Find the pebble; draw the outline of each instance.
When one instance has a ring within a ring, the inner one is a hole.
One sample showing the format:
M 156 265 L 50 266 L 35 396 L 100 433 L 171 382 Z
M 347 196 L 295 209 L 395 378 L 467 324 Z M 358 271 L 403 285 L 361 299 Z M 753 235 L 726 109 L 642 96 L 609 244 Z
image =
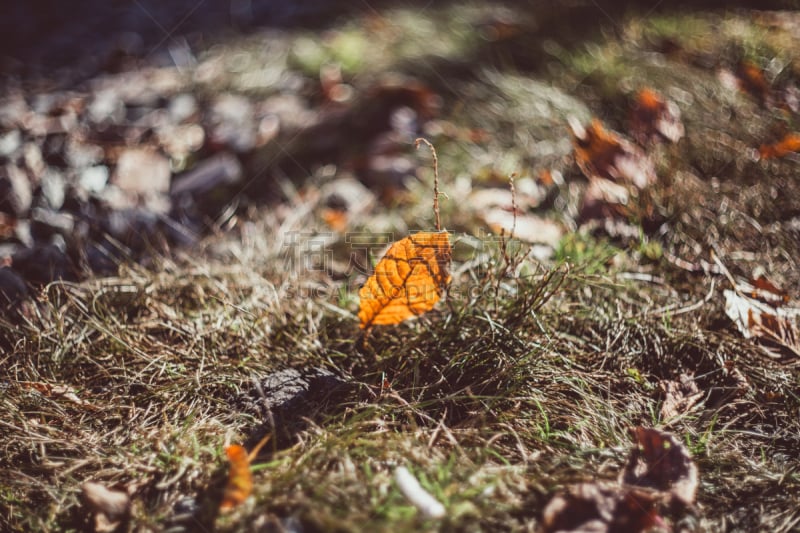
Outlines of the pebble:
M 97 165 L 86 168 L 80 172 L 79 179 L 80 186 L 85 190 L 91 193 L 99 193 L 106 187 L 109 177 L 109 172 L 108 167 L 101 165 Z
M 117 123 L 123 120 L 125 115 L 125 111 L 124 104 L 114 90 L 107 90 L 96 93 L 88 108 L 88 118 L 94 123 L 110 122 Z
M 20 169 L 14 165 L 9 164 L 4 167 L 0 167 L 0 211 L 9 214 L 19 217 L 24 216 L 28 211 L 31 205 L 33 196 L 31 184 L 26 174 Z
M 41 178 L 40 184 L 42 197 L 44 198 L 50 208 L 57 210 L 63 206 L 65 200 L 66 190 L 66 184 L 63 174 L 59 171 L 49 166 L 44 172 Z
M 211 127 L 211 140 L 216 143 L 225 145 L 238 152 L 245 152 L 253 148 L 256 143 L 256 134 L 254 120 L 253 105 L 244 97 L 231 94 L 220 95 L 213 104 L 209 116 L 209 120 Z
M 0 101 L 0 125 L 7 127 L 13 127 L 23 121 L 24 117 L 28 112 L 28 107 L 24 97 L 21 93 L 19 93 Z
M 126 149 L 118 159 L 113 181 L 119 188 L 132 193 L 143 193 L 160 192 L 165 193 L 169 190 L 171 173 L 169 161 L 162 155 L 150 149 Z
M 102 161 L 104 154 L 103 149 L 98 145 L 84 143 L 77 140 L 74 137 L 67 140 L 65 151 L 65 160 L 71 168 L 82 169 L 98 163 Z
M 237 183 L 242 178 L 242 166 L 236 157 L 228 153 L 222 153 L 201 162 L 192 169 L 176 177 L 172 185 L 170 193 L 172 197 L 188 195 L 204 194 L 219 187 Z
M 57 234 L 64 235 L 68 235 L 72 234 L 75 224 L 75 220 L 72 214 L 36 207 L 31 210 L 30 218 L 31 222 L 31 231 L 34 237 L 38 240 L 42 240 L 47 239 Z
M 22 145 L 22 137 L 19 130 L 14 129 L 0 136 L 0 157 L 9 157 Z
M 196 113 L 198 108 L 196 100 L 193 95 L 186 93 L 175 95 L 170 101 L 168 107 L 169 114 L 172 122 L 178 124 L 183 122 L 190 118 Z

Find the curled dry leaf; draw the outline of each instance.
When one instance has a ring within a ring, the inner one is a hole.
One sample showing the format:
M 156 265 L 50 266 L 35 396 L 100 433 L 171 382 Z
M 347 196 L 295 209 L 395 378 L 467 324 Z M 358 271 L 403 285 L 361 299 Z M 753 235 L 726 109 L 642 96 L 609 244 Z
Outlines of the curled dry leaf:
M 800 355 L 800 333 L 798 329 L 797 320 L 800 310 L 788 307 L 790 299 L 787 293 L 774 285 L 766 277 L 762 276 L 750 282 L 738 282 L 734 290 L 725 290 L 723 293 L 726 299 L 725 311 L 745 338 L 755 338 L 775 343 L 796 355 Z
M 650 488 L 667 493 L 668 500 L 688 506 L 694 502 L 698 483 L 698 471 L 687 449 L 672 434 L 651 428 L 635 427 L 631 431 L 637 446 L 632 452 L 620 478 L 621 483 L 634 486 Z
M 250 467 L 250 458 L 247 451 L 243 446 L 234 444 L 226 447 L 225 452 L 230 463 L 229 475 L 220 506 L 220 511 L 225 512 L 229 511 L 241 504 L 249 497 L 253 489 L 253 482 Z
M 107 533 L 117 530 L 128 517 L 130 512 L 130 496 L 125 492 L 109 489 L 99 483 L 87 482 L 81 486 L 83 500 L 94 518 L 94 530 L 98 533 Z
M 605 482 L 584 483 L 573 486 L 565 493 L 556 495 L 543 510 L 542 529 L 545 533 L 558 532 L 637 532 L 648 531 L 654 528 L 669 529 L 659 513 L 665 503 L 681 508 L 693 503 L 698 482 L 697 469 L 685 448 L 670 434 L 652 429 L 639 427 L 631 429 L 637 445 L 633 450 L 617 484 Z
M 359 318 L 361 322 L 360 327 L 368 330 L 375 325 L 397 324 L 411 317 L 420 315 L 432 309 L 451 280 L 448 270 L 451 259 L 451 248 L 447 231 L 440 232 L 422 232 L 411 235 L 392 244 L 375 268 L 375 272 L 368 279 L 359 291 L 360 303 Z
M 778 306 L 772 306 L 756 299 L 744 296 L 732 290 L 725 290 L 723 294 L 726 300 L 725 311 L 745 338 L 756 338 L 773 342 L 787 349 L 796 355 L 800 355 L 800 335 L 797 324 L 797 311 Z
M 659 386 L 665 396 L 660 411 L 660 419 L 666 421 L 675 418 L 691 410 L 700 400 L 703 396 L 703 392 L 700 391 L 692 375 L 681 374 L 677 381 L 673 380 L 663 380 L 659 382 Z
M 631 133 L 635 140 L 643 145 L 650 142 L 665 140 L 676 143 L 683 137 L 685 132 L 680 117 L 680 110 L 674 102 L 664 99 L 659 93 L 649 88 L 644 88 L 636 96 L 631 114 Z
M 625 488 L 609 483 L 584 483 L 573 486 L 566 493 L 555 496 L 544 509 L 542 520 L 542 532 L 547 533 L 564 532 L 581 533 L 640 532 L 649 530 L 654 527 L 665 527 L 664 522 L 658 512 L 658 499 L 656 493 L 636 488 Z
M 760 146 L 759 151 L 761 159 L 777 158 L 781 158 L 796 152 L 800 152 L 800 133 L 787 133 L 779 142 L 772 144 L 764 144 Z
M 647 155 L 643 150 L 614 132 L 605 129 L 599 120 L 594 119 L 590 125 L 585 127 L 576 120 L 571 118 L 570 125 L 573 135 L 573 143 L 576 162 L 584 175 L 590 179 L 604 179 L 624 185 L 631 185 L 640 190 L 655 182 L 657 178 L 652 160 Z

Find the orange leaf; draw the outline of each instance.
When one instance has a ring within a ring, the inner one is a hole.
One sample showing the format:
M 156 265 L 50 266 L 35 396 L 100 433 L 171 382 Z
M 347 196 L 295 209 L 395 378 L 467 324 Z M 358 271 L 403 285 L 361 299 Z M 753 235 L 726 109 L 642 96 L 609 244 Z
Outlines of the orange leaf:
M 684 127 L 680 119 L 680 110 L 674 103 L 665 99 L 657 92 L 649 88 L 644 88 L 636 96 L 630 118 L 631 133 L 638 142 L 643 145 L 647 143 L 664 139 L 674 143 L 678 142 L 685 135 Z
M 570 124 L 573 134 L 573 143 L 576 162 L 583 173 L 590 180 L 600 178 L 623 184 L 631 184 L 640 190 L 645 188 L 657 180 L 653 163 L 642 149 L 629 142 L 613 131 L 605 129 L 599 120 L 594 119 L 590 125 L 585 127 L 578 122 L 571 120 Z
M 761 68 L 753 62 L 745 60 L 740 63 L 736 73 L 740 89 L 756 98 L 762 105 L 766 103 L 770 92 L 770 87 Z
M 230 462 L 229 478 L 225 488 L 222 501 L 220 505 L 220 511 L 229 511 L 242 503 L 248 498 L 252 491 L 253 485 L 252 475 L 250 469 L 250 458 L 247 451 L 243 446 L 234 444 L 226 447 L 225 452 Z
M 800 152 L 800 133 L 787 133 L 780 142 L 770 145 L 762 145 L 759 150 L 762 159 L 775 158 L 781 158 L 793 152 Z
M 362 329 L 369 329 L 374 325 L 396 324 L 414 316 L 418 316 L 432 309 L 441 296 L 451 277 L 447 270 L 451 259 L 451 250 L 448 232 L 422 232 L 409 236 L 394 243 L 375 267 L 375 272 L 366 282 L 359 291 L 360 303 L 359 317 Z

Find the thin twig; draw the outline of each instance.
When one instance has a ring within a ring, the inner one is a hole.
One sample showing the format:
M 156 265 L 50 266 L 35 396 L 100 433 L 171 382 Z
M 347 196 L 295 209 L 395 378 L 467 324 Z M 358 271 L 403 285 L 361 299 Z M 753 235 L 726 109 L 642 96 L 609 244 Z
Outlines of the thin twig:
M 516 190 L 515 189 L 514 180 L 516 176 L 516 172 L 509 175 L 509 185 L 511 194 L 512 208 L 512 226 L 509 237 L 509 240 L 513 240 L 516 227 L 517 217 Z
M 649 315 L 659 317 L 663 316 L 669 312 L 670 317 L 695 311 L 707 303 L 712 299 L 715 290 L 716 280 L 715 278 L 711 278 L 711 285 L 708 293 L 703 299 L 683 307 L 679 307 L 674 305 L 666 306 L 648 313 Z
M 438 175 L 438 157 L 434 147 L 429 141 L 423 138 L 417 138 L 415 141 L 415 148 L 419 149 L 420 144 L 423 143 L 427 145 L 432 153 L 434 177 L 434 192 L 433 207 L 435 218 L 435 227 L 437 231 L 441 231 L 439 204 Z

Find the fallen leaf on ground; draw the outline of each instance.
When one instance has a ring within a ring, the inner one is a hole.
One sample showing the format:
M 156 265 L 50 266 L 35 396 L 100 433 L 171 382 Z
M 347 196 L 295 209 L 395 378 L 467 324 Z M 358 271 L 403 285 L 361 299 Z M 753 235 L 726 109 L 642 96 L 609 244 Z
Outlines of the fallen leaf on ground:
M 249 497 L 253 489 L 253 482 L 250 467 L 250 459 L 247 451 L 243 446 L 234 444 L 226 447 L 225 452 L 230 463 L 229 475 L 220 506 L 220 511 L 224 512 L 229 511 L 241 504 Z
M 726 314 L 735 324 L 745 338 L 756 338 L 773 342 L 789 350 L 796 355 L 800 355 L 800 332 L 797 325 L 797 317 L 800 311 L 779 305 L 767 303 L 762 300 L 744 295 L 741 291 L 725 290 L 723 293 L 726 299 L 725 310 Z
M 657 494 L 650 491 L 633 488 L 625 488 L 609 483 L 597 482 L 595 483 L 583 483 L 573 486 L 565 493 L 557 495 L 548 503 L 543 512 L 542 523 L 544 533 L 564 532 L 583 533 L 640 532 L 649 530 L 654 527 L 666 527 L 662 518 L 658 513 L 658 501 Z
M 590 182 L 582 197 L 579 212 L 580 221 L 620 218 L 627 218 L 630 213 L 629 205 L 630 195 L 626 187 L 605 179 L 595 179 Z
M 685 446 L 669 433 L 639 426 L 632 429 L 631 432 L 637 445 L 633 450 L 625 467 L 620 476 L 620 482 L 627 485 L 650 488 L 667 493 L 670 499 L 688 506 L 694 502 L 698 484 L 698 470 Z
M 590 125 L 585 127 L 576 120 L 571 118 L 570 125 L 572 131 L 575 160 L 584 175 L 590 180 L 599 178 L 626 185 L 632 185 L 640 190 L 655 182 L 657 178 L 652 160 L 647 155 L 643 150 L 614 132 L 605 129 L 599 120 L 594 119 Z
M 130 512 L 130 496 L 125 492 L 109 489 L 99 483 L 87 482 L 81 486 L 83 499 L 94 518 L 94 530 L 98 533 L 108 533 L 116 530 L 128 516 Z
M 681 374 L 677 380 L 663 380 L 659 382 L 659 386 L 664 394 L 664 399 L 660 411 L 660 416 L 661 420 L 666 421 L 679 416 L 691 410 L 694 405 L 696 405 L 703 396 L 703 392 L 700 391 L 694 379 L 691 375 Z
M 800 152 L 800 133 L 787 133 L 779 142 L 772 144 L 764 144 L 760 146 L 759 151 L 760 157 L 763 159 L 776 158 L 781 158 L 792 153 Z
M 19 384 L 26 388 L 33 389 L 46 396 L 51 397 L 60 397 L 81 407 L 91 410 L 97 409 L 96 406 L 79 397 L 74 388 L 66 385 L 58 384 L 54 384 L 43 382 L 32 382 L 24 381 Z
M 375 267 L 375 271 L 359 290 L 360 304 L 359 318 L 361 322 L 360 327 L 368 330 L 375 325 L 397 324 L 409 318 L 423 314 L 433 308 L 451 279 L 448 269 L 451 258 L 451 249 L 448 232 L 422 232 L 411 235 L 394 243 Z
M 583 483 L 570 487 L 567 491 L 552 498 L 543 511 L 542 530 L 546 533 L 560 532 L 583 533 L 639 532 L 670 528 L 659 513 L 669 503 L 668 511 L 680 510 L 693 503 L 698 483 L 697 469 L 684 446 L 668 433 L 649 428 L 637 427 L 631 430 L 637 445 L 632 451 L 617 484 L 606 482 Z
M 674 102 L 665 99 L 657 92 L 649 88 L 644 88 L 636 96 L 631 114 L 631 134 L 641 145 L 663 139 L 676 144 L 684 135 L 684 127 L 680 118 L 680 110 Z
M 761 105 L 765 105 L 768 101 L 770 93 L 770 87 L 761 68 L 751 61 L 742 61 L 739 65 L 736 72 L 736 77 L 740 90 L 749 94 L 755 98 Z

